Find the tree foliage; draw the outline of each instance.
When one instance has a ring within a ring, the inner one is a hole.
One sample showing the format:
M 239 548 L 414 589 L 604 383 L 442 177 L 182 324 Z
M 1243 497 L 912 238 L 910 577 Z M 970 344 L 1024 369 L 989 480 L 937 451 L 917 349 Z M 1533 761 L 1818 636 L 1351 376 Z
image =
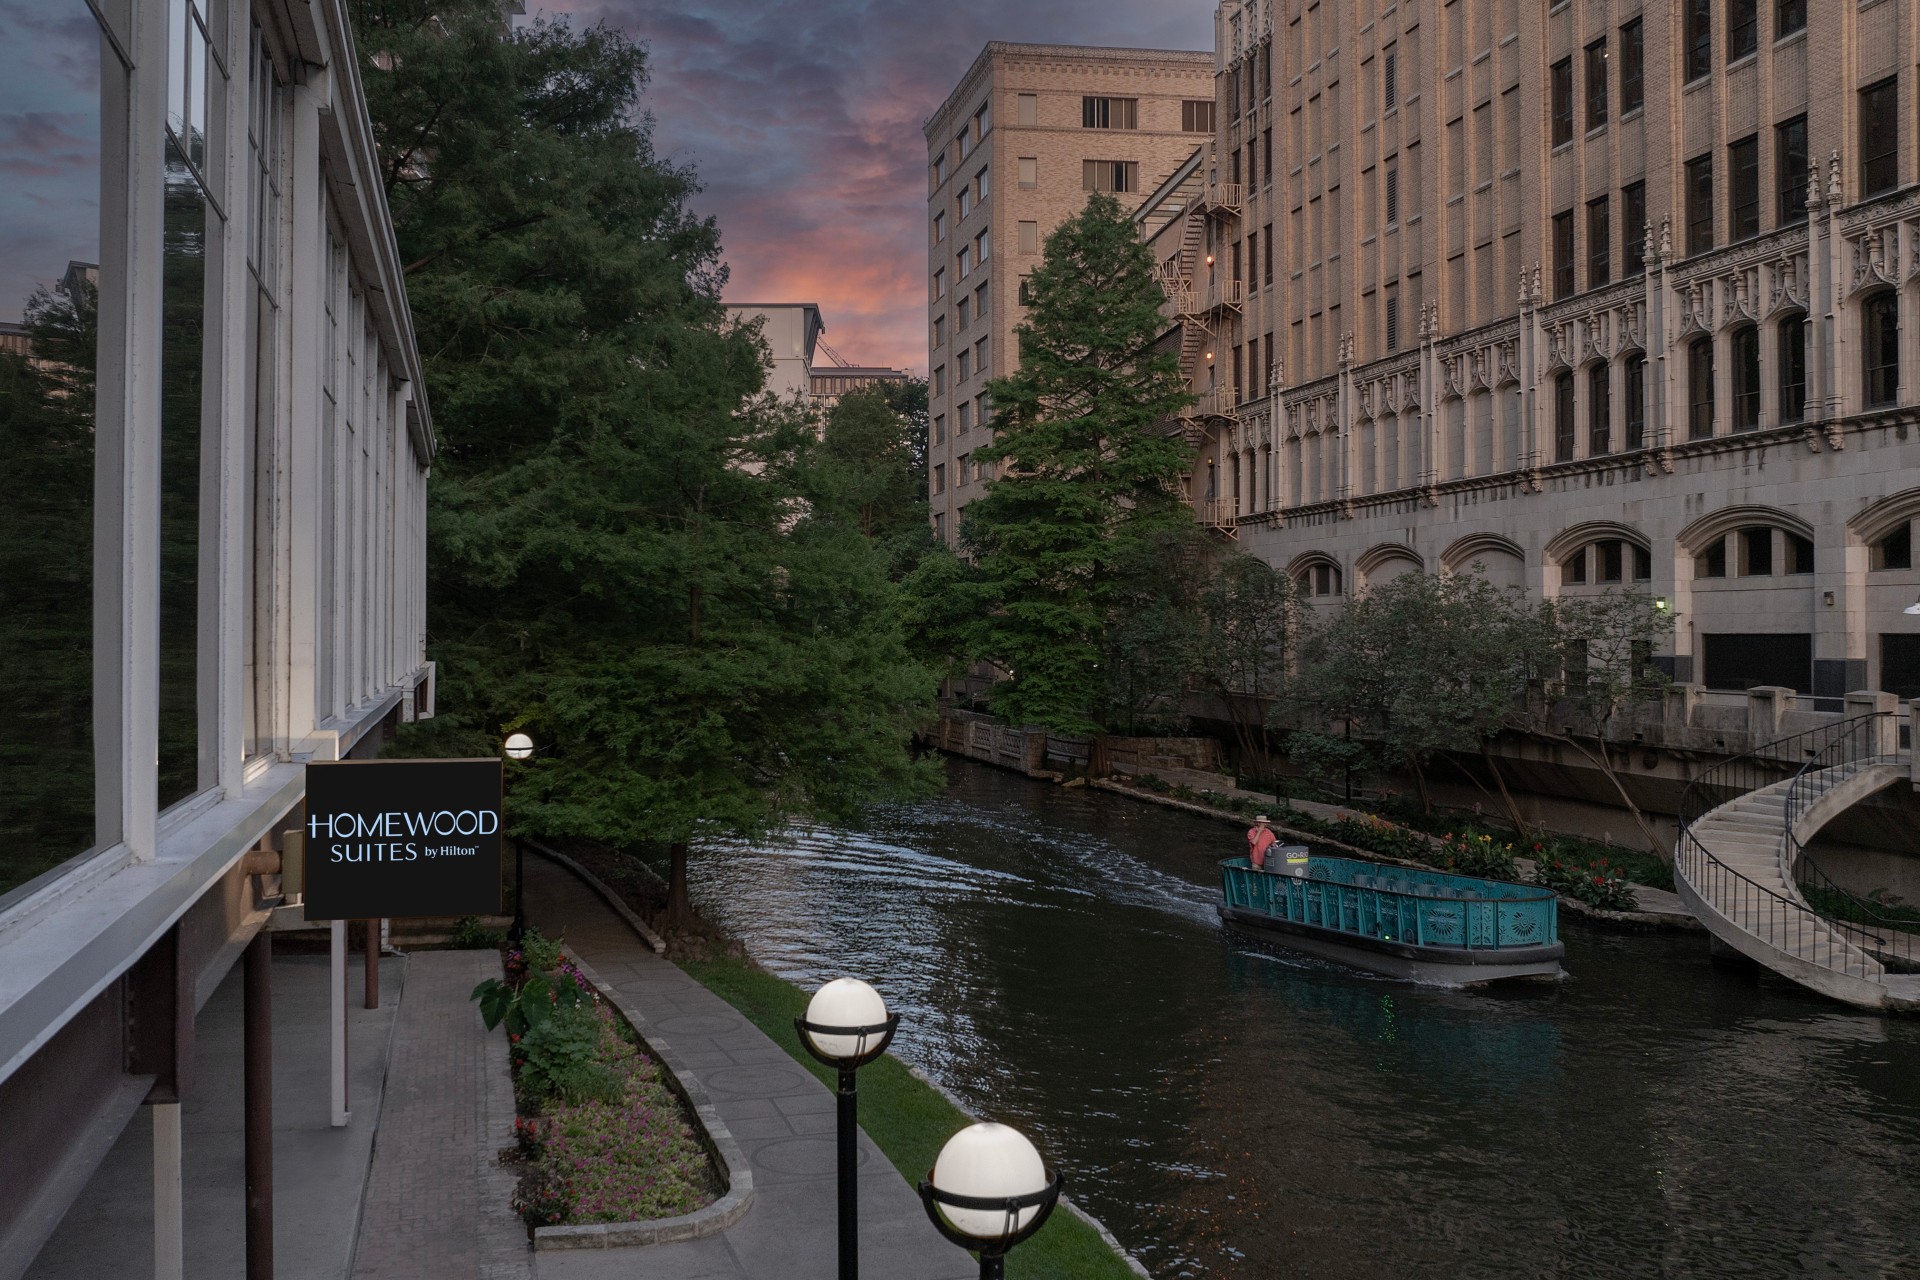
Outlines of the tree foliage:
M 728 323 L 718 300 L 725 277 L 716 226 L 689 213 L 694 175 L 657 158 L 641 107 L 645 49 L 616 32 L 542 19 L 511 32 L 492 0 L 356 0 L 358 41 L 436 421 L 444 439 L 430 490 L 429 620 L 444 712 L 408 744 L 415 749 L 494 755 L 499 733 L 522 727 L 551 749 L 516 771 L 511 798 L 520 829 L 672 850 L 674 913 L 684 914 L 686 849 L 703 833 L 760 833 L 798 813 L 831 817 L 928 784 L 905 750 L 910 729 L 930 706 L 931 682 L 901 643 L 898 599 L 843 480 L 824 473 L 815 422 L 803 407 L 762 394 L 764 347 L 755 328 Z
M 1157 350 L 1163 295 L 1130 219 L 1110 196 L 1094 195 L 1080 214 L 1055 229 L 1030 280 L 1028 317 L 1017 329 L 1019 370 L 992 383 L 994 443 L 973 456 L 1006 466 L 967 512 L 962 534 L 989 602 L 972 635 L 972 651 L 1011 676 L 994 689 L 996 709 L 1011 720 L 1075 732 L 1099 732 L 1109 719 L 1108 684 L 1101 670 L 1104 631 L 1115 615 L 1117 566 L 1157 535 L 1192 524 L 1181 490 L 1192 452 L 1163 424 L 1190 401 L 1174 353 Z

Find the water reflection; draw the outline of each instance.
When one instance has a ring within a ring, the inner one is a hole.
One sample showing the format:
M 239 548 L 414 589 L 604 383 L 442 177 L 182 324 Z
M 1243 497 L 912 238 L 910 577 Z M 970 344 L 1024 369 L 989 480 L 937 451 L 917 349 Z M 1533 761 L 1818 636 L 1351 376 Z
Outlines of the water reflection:
M 1920 1027 L 1851 1015 L 1788 989 L 1711 967 L 1701 941 L 1569 933 L 1568 982 L 1487 995 L 1411 987 L 1244 945 L 1215 927 L 1213 863 L 1237 837 L 1228 827 L 1086 791 L 1066 791 L 972 765 L 954 765 L 951 792 L 934 802 L 882 812 L 858 831 L 804 831 L 779 846 L 717 848 L 695 862 L 695 895 L 772 969 L 809 985 L 848 971 L 877 980 L 904 1017 L 897 1048 L 979 1112 L 1027 1127 L 1073 1179 L 1074 1193 L 1161 1276 L 1686 1276 L 1824 1269 L 1838 1274 L 1899 1275 L 1920 1207 Z

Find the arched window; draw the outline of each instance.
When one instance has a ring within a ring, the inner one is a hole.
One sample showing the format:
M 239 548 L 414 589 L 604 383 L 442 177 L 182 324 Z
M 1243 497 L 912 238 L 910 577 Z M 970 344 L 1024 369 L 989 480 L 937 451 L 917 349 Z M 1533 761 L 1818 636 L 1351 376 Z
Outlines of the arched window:
M 1563 584 L 1608 586 L 1632 582 L 1650 582 L 1652 575 L 1652 558 L 1649 549 L 1620 538 L 1602 538 L 1582 546 L 1561 561 Z
M 1912 548 L 1912 523 L 1908 521 L 1901 524 L 1870 545 L 1870 569 L 1875 570 L 1902 570 L 1911 569 L 1913 565 Z
M 1795 314 L 1782 320 L 1779 325 L 1779 382 L 1780 420 L 1783 424 L 1798 422 L 1804 418 L 1806 401 L 1806 320 L 1805 314 Z
M 1737 431 L 1756 430 L 1760 424 L 1760 398 L 1761 382 L 1759 333 L 1756 326 L 1746 325 L 1735 331 L 1731 341 L 1733 361 L 1733 429 Z
M 1689 439 L 1709 438 L 1714 434 L 1715 382 L 1713 340 L 1708 336 L 1701 336 L 1691 343 L 1689 349 Z
M 1304 594 L 1315 597 L 1339 596 L 1343 594 L 1342 574 L 1340 568 L 1329 561 L 1321 560 L 1302 568 L 1296 582 Z
M 1645 397 L 1645 373 L 1646 363 L 1644 355 L 1636 352 L 1626 358 L 1623 374 L 1623 389 L 1625 425 L 1625 447 L 1629 452 L 1645 447 L 1646 404 Z
M 1863 304 L 1863 336 L 1862 347 L 1864 402 L 1869 406 L 1891 405 L 1899 400 L 1899 316 L 1897 295 L 1891 290 L 1884 290 L 1869 297 Z
M 1575 387 L 1573 373 L 1563 371 L 1555 380 L 1555 439 L 1556 445 L 1555 460 L 1561 462 L 1570 461 L 1574 458 L 1576 433 L 1575 422 Z
M 1239 453 L 1235 452 L 1231 457 L 1231 478 L 1233 501 L 1233 513 L 1237 515 L 1241 513 L 1241 462 Z
M 1601 363 L 1592 366 L 1588 373 L 1589 456 L 1601 456 L 1612 452 L 1610 368 L 1607 364 Z

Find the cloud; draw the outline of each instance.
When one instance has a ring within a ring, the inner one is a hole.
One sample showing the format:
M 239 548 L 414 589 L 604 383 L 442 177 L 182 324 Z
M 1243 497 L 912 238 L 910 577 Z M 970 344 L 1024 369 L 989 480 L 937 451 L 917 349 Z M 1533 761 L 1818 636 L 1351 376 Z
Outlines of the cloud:
M 718 218 L 731 274 L 727 297 L 738 300 L 819 302 L 832 345 L 854 363 L 926 369 L 926 148 L 922 128 L 989 39 L 1195 50 L 1212 47 L 1211 0 L 992 0 L 948 5 L 871 0 L 558 0 L 546 8 L 582 24 L 602 22 L 649 43 L 652 80 L 645 102 L 657 119 L 656 144 L 662 156 L 695 166 L 704 189 L 694 205 Z

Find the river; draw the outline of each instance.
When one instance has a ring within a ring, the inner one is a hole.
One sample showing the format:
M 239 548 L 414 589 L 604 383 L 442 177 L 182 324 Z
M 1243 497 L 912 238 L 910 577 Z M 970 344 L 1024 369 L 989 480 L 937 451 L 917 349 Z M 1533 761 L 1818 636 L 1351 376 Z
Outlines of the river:
M 1224 824 L 1094 791 L 1062 788 L 975 764 L 949 762 L 949 790 L 928 802 L 879 811 L 857 829 L 800 831 L 776 845 L 706 848 L 693 864 L 695 900 L 770 969 L 807 987 L 846 973 L 873 981 L 903 1018 L 894 1052 L 939 1080 L 977 1114 L 1020 1126 L 1066 1174 L 1069 1191 L 1159 1277 L 1919 1276 L 1920 1260 L 1920 1020 L 1860 1015 L 1775 981 L 1710 963 L 1704 936 L 1615 935 L 1562 916 L 1568 980 L 1478 994 L 1385 981 L 1260 947 L 1218 928 L 1215 859 L 1235 853 L 1240 837 Z

